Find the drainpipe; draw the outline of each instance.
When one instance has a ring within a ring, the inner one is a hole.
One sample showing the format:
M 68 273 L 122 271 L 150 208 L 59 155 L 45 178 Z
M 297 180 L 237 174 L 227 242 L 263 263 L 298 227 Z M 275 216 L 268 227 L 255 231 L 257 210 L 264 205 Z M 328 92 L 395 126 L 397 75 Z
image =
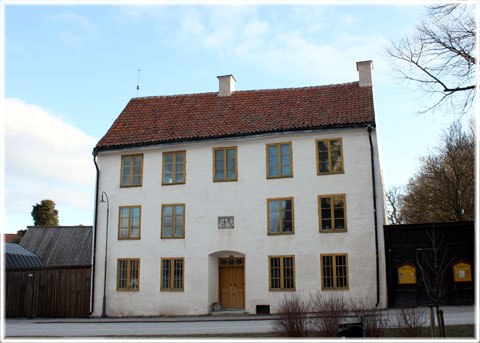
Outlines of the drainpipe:
M 95 148 L 93 151 L 93 160 L 95 165 L 96 171 L 96 175 L 95 198 L 94 220 L 93 243 L 93 255 L 92 259 L 91 288 L 91 301 L 90 316 L 93 312 L 94 308 L 94 302 L 95 268 L 96 245 L 97 239 L 97 225 L 98 203 L 98 191 L 100 172 L 96 161 L 97 151 Z
M 378 307 L 380 300 L 380 296 L 379 292 L 380 288 L 379 271 L 379 255 L 378 240 L 377 225 L 378 227 L 377 220 L 377 215 L 376 192 L 375 172 L 374 163 L 374 151 L 371 133 L 373 129 L 371 125 L 367 125 L 367 129 L 369 136 L 370 149 L 371 165 L 372 185 L 374 216 L 375 243 L 376 259 L 376 302 L 375 307 Z

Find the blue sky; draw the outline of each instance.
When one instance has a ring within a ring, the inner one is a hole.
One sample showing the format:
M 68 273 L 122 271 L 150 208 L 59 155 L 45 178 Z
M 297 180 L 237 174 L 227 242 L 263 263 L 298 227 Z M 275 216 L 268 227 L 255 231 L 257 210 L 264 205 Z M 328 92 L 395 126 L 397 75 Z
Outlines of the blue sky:
M 440 132 L 453 120 L 451 116 L 441 113 L 419 116 L 414 113 L 427 99 L 397 78 L 385 49 L 391 39 L 397 39 L 413 31 L 415 25 L 425 13 L 424 7 L 409 4 L 381 5 L 324 4 L 320 3 L 311 5 L 275 4 L 256 6 L 197 5 L 133 6 L 107 5 L 26 5 L 4 4 L 4 81 L 5 203 L 4 232 L 15 232 L 33 223 L 30 213 L 33 205 L 43 199 L 54 199 L 60 214 L 60 225 L 93 225 L 95 171 L 91 151 L 131 98 L 136 96 L 137 69 L 140 69 L 140 96 L 211 92 L 218 89 L 217 75 L 233 74 L 237 81 L 236 90 L 300 87 L 358 81 L 355 61 L 373 60 L 374 94 L 383 161 L 385 187 L 405 184 L 418 166 L 418 158 L 436 146 Z

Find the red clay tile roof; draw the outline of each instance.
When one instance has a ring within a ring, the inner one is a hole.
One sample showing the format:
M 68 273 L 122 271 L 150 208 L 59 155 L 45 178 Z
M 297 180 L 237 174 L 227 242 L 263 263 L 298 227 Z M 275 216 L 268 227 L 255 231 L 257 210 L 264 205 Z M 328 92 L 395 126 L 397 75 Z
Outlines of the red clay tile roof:
M 357 82 L 343 84 L 312 87 L 265 90 L 235 91 L 231 96 L 220 97 L 215 93 L 210 93 L 132 98 L 103 138 L 98 143 L 95 150 L 180 141 L 235 136 L 241 136 L 264 133 L 320 128 L 334 126 L 345 126 L 363 124 L 375 124 L 372 88 L 368 86 L 360 87 Z
M 13 243 L 17 238 L 17 234 L 4 234 L 4 242 L 7 243 Z

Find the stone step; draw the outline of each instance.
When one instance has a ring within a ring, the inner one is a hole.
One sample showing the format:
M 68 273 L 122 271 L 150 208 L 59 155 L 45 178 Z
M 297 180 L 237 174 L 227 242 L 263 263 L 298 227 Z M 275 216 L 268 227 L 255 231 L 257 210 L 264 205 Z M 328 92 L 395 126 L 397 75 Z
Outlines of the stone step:
M 219 311 L 214 311 L 210 312 L 210 315 L 215 316 L 227 316 L 244 315 L 249 314 L 243 309 L 223 309 Z

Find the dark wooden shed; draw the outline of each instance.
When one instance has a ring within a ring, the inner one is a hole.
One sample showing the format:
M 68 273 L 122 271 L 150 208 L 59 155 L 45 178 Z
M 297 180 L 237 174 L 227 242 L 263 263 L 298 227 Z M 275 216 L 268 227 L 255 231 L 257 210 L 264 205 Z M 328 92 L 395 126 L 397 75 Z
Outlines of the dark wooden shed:
M 58 226 L 50 227 L 30 226 L 17 249 L 21 249 L 29 252 L 40 259 L 41 265 L 23 264 L 10 265 L 6 270 L 5 305 L 6 317 L 26 317 L 30 318 L 39 317 L 64 318 L 69 317 L 88 317 L 90 313 L 90 300 L 92 253 L 92 226 Z
M 399 225 L 385 225 L 384 230 L 387 276 L 388 298 L 389 307 L 412 307 L 430 305 L 431 301 L 426 292 L 422 282 L 422 273 L 419 264 L 425 267 L 432 258 L 432 236 L 435 235 L 435 243 L 438 253 L 438 262 L 444 264 L 445 268 L 444 276 L 446 293 L 442 300 L 442 305 L 470 305 L 474 303 L 474 277 L 475 263 L 474 254 L 475 238 L 473 221 L 465 221 L 463 222 L 451 222 Z

